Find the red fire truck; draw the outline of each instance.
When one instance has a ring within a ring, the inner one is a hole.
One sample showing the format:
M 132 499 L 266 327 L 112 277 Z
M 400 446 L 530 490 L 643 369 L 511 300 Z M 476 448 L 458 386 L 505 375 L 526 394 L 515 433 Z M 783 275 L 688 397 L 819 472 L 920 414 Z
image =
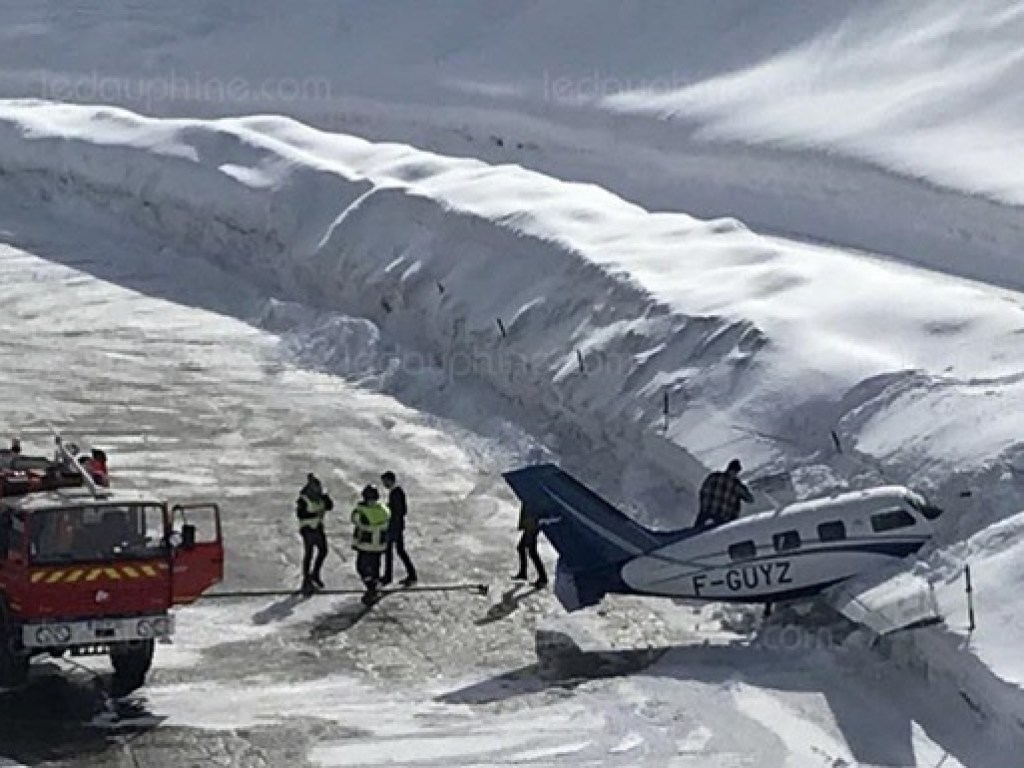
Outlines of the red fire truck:
M 20 452 L 0 451 L 0 687 L 16 686 L 26 681 L 32 657 L 109 655 L 114 671 L 114 688 L 126 692 L 143 684 L 152 662 L 156 641 L 169 638 L 175 630 L 171 607 L 191 603 L 223 577 L 223 550 L 219 509 L 214 503 L 170 506 L 160 498 L 141 493 L 101 488 L 59 439 L 54 459 L 21 456 Z

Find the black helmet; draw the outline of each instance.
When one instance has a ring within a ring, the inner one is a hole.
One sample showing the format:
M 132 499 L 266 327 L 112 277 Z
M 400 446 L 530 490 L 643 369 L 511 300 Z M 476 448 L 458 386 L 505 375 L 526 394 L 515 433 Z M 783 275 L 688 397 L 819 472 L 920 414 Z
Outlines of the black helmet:
M 367 485 L 362 490 L 361 494 L 363 502 L 374 502 L 379 500 L 380 496 L 378 489 L 373 485 Z

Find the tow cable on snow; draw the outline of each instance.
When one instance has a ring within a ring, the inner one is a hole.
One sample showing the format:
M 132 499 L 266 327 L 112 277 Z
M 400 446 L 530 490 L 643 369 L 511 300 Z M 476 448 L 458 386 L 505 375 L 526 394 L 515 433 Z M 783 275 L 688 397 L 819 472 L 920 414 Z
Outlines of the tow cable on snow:
M 379 590 L 377 594 L 384 595 L 424 592 L 440 593 L 449 592 L 466 592 L 480 596 L 488 596 L 490 588 L 488 584 L 478 583 L 456 583 L 437 585 L 414 585 L 407 587 L 386 588 Z M 208 592 L 200 596 L 199 600 L 220 599 L 243 599 L 247 598 L 303 596 L 301 590 L 238 590 L 234 591 L 226 591 Z M 363 595 L 366 591 L 362 589 L 322 589 L 313 593 L 310 597 L 321 596 Z

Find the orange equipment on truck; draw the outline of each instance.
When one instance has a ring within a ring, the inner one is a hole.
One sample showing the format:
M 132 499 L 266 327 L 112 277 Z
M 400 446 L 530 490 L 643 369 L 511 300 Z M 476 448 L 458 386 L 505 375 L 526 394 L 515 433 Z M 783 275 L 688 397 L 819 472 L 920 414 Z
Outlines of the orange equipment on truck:
M 0 688 L 24 683 L 32 657 L 57 656 L 109 655 L 115 672 L 114 688 L 126 692 L 142 685 L 151 665 L 157 640 L 169 638 L 175 630 L 171 607 L 192 603 L 205 591 L 222 580 L 224 558 L 219 507 L 215 503 L 169 506 L 164 500 L 146 494 L 99 487 L 58 439 L 55 459 L 14 456 L 0 463 Z

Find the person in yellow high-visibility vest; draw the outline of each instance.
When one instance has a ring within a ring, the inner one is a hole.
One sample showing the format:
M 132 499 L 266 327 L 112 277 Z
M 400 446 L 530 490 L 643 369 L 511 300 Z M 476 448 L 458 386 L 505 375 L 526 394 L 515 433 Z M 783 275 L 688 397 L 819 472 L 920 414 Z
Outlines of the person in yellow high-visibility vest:
M 296 513 L 299 523 L 299 529 L 303 544 L 302 577 L 301 589 L 304 595 L 309 596 L 316 590 L 325 588 L 321 576 L 321 570 L 327 555 L 328 547 L 324 525 L 325 514 L 333 509 L 333 501 L 323 488 L 319 479 L 310 472 L 296 502 Z
M 381 581 L 381 573 L 382 557 L 387 549 L 390 512 L 387 506 L 381 502 L 378 488 L 369 484 L 362 491 L 361 500 L 352 513 L 353 532 L 352 547 L 357 553 L 356 566 L 358 574 L 367 590 L 362 599 L 364 604 L 369 605 L 374 601 Z

